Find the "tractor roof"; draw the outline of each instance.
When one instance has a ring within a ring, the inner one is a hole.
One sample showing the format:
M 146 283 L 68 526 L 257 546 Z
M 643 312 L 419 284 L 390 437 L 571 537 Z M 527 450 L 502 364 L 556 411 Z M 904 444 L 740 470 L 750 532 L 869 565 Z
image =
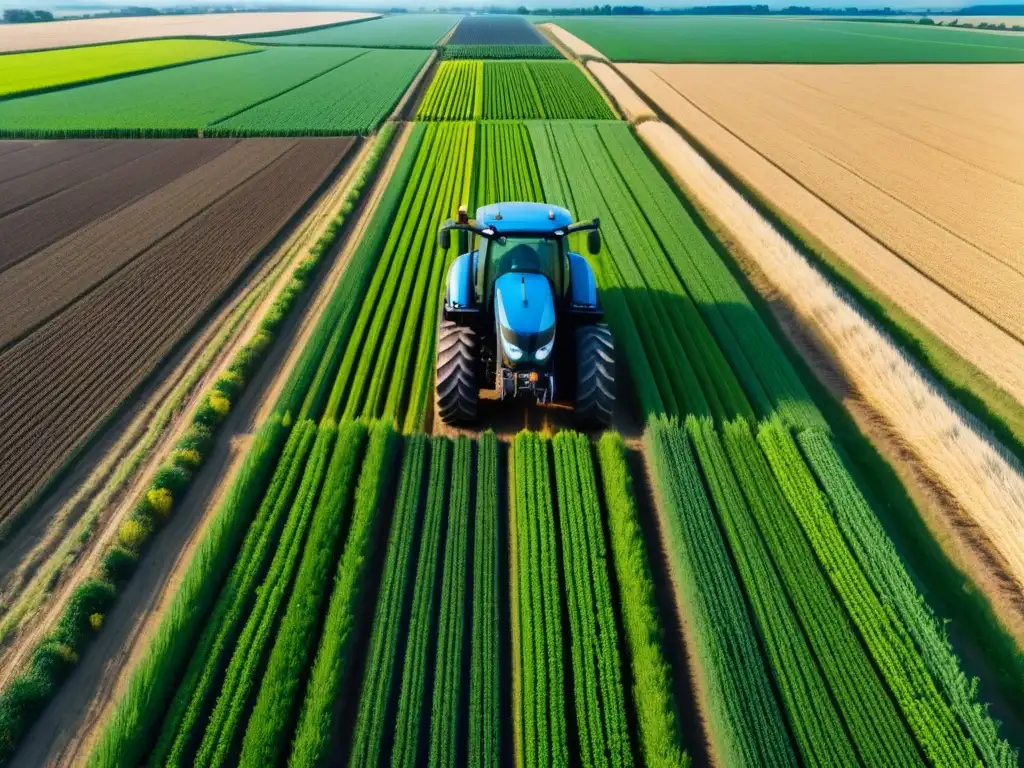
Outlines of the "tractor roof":
M 569 211 L 562 207 L 540 203 L 518 202 L 505 202 L 482 206 L 476 210 L 476 226 L 491 227 L 500 232 L 549 232 L 555 229 L 566 227 L 572 223 L 572 217 Z

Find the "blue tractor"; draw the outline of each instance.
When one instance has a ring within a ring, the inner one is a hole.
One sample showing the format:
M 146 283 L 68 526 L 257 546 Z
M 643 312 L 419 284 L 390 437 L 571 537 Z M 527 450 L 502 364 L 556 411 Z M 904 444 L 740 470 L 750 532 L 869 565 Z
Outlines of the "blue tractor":
M 608 326 L 603 323 L 594 273 L 584 257 L 569 250 L 568 235 L 586 230 L 588 249 L 592 255 L 600 250 L 599 220 L 574 224 L 568 209 L 539 203 L 509 202 L 479 207 L 472 222 L 462 207 L 458 219 L 445 221 L 438 234 L 439 246 L 446 251 L 451 246 L 451 230 L 460 231 L 460 242 L 471 249 L 457 257 L 449 269 L 437 340 L 436 394 L 439 417 L 447 424 L 468 424 L 476 422 L 481 389 L 497 389 L 500 399 L 527 397 L 544 404 L 557 399 L 572 402 L 579 425 L 588 428 L 607 426 L 611 421 L 615 398 L 614 345 Z

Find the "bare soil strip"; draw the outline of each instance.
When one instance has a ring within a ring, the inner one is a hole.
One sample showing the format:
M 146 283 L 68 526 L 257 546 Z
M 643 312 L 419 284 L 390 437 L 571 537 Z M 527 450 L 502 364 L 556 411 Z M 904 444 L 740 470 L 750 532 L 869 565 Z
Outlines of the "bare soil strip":
M 8 345 L 96 285 L 141 252 L 262 169 L 293 145 L 289 141 L 267 144 L 263 156 L 233 141 L 189 142 L 175 140 L 140 163 L 130 163 L 22 211 L 33 228 L 2 242 L 0 260 L 8 253 L 19 262 L 0 274 L 0 349 Z M 6 218 L 0 220 L 0 239 L 13 234 Z M 109 208 L 96 208 L 97 197 L 109 204 Z M 70 235 L 53 243 L 65 232 Z
M 128 679 L 131 668 L 145 650 L 149 634 L 158 623 L 172 596 L 210 517 L 242 462 L 256 426 L 264 419 L 285 382 L 324 305 L 343 276 L 344 270 L 393 172 L 408 134 L 403 130 L 394 139 L 392 153 L 373 186 L 367 189 L 364 203 L 331 266 L 305 304 L 283 326 L 273 350 L 224 426 L 209 458 L 167 527 L 156 537 L 135 575 L 106 617 L 104 627 L 26 739 L 11 765 L 82 765 L 99 728 Z M 324 214 L 322 225 L 311 229 L 296 254 L 302 254 L 319 236 L 354 176 L 350 174 L 328 194 L 334 205 L 317 208 Z M 258 309 L 234 346 L 242 345 L 256 329 L 260 314 Z M 126 500 L 106 526 L 111 532 L 130 507 Z M 290 278 L 290 270 L 285 270 L 278 289 Z M 211 381 L 222 372 L 218 366 L 207 377 Z M 230 360 L 230 351 L 225 352 L 224 363 Z M 178 435 L 168 435 L 168 445 Z
M 713 120 L 644 65 L 625 65 L 618 68 L 662 109 L 709 149 L 746 184 L 764 196 L 770 204 L 797 222 L 832 252 L 838 254 L 879 293 L 888 296 L 959 354 L 1019 401 L 1024 401 L 1024 345 L 958 299 L 944 288 L 898 256 Z

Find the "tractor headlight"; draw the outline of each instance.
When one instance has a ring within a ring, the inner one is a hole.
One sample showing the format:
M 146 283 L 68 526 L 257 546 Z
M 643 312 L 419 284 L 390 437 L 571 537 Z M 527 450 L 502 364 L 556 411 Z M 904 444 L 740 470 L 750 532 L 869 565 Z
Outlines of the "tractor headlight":
M 508 341 L 502 336 L 502 344 L 505 354 L 511 361 L 515 362 L 521 360 L 524 354 L 522 349 Z
M 554 344 L 554 338 L 536 350 L 535 357 L 538 362 L 542 362 L 546 360 L 552 352 Z

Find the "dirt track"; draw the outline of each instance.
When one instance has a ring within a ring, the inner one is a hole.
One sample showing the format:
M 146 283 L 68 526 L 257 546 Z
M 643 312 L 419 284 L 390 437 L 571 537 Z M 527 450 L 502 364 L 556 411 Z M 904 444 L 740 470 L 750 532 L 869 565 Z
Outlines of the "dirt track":
M 353 143 L 348 139 L 275 142 L 270 163 L 262 156 L 257 164 L 264 168 L 151 246 L 152 227 L 144 220 L 129 229 L 143 240 L 138 255 L 96 287 L 27 336 L 0 353 L 0 464 L 4 480 L 0 519 L 11 514 L 119 404 L 178 343 L 230 287 L 339 164 Z M 170 201 L 149 211 L 158 218 L 177 217 Z M 253 145 L 257 156 L 268 144 L 260 141 Z

